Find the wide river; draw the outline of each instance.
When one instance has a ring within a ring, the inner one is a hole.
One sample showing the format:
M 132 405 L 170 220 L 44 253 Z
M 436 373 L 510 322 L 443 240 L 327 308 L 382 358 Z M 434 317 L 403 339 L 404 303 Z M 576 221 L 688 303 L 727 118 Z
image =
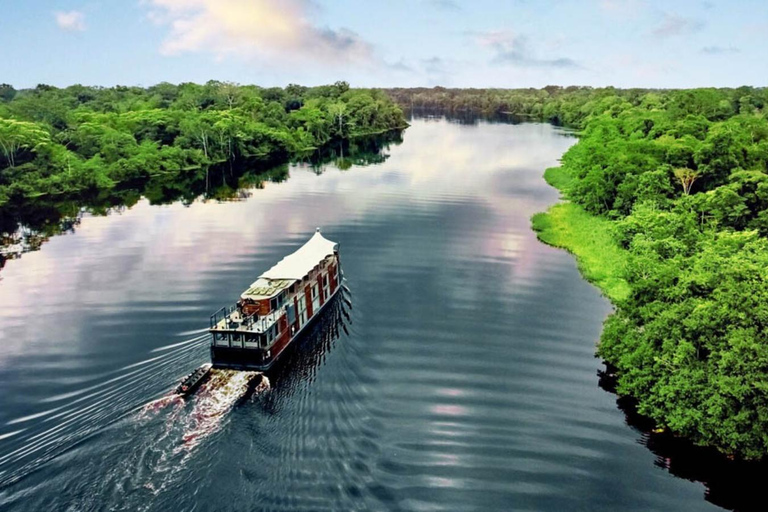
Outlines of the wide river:
M 611 305 L 581 277 L 570 254 L 541 244 L 530 228 L 530 217 L 559 199 L 541 176 L 576 139 L 548 124 L 460 124 L 441 119 L 416 119 L 404 134 L 404 143 L 386 148 L 384 162 L 367 166 L 327 165 L 323 173 L 304 165 L 291 166 L 289 179 L 247 191 L 239 201 L 151 206 L 146 201 L 107 216 L 85 216 L 74 233 L 54 237 L 39 250 L 7 263 L 0 276 L 0 510 L 430 510 L 460 511 L 523 510 L 716 510 L 705 498 L 704 484 L 675 477 L 644 443 L 645 434 L 629 426 L 613 395 L 598 387 L 595 345 Z M 269 378 L 271 387 L 249 385 L 249 374 L 219 372 L 187 401 L 169 396 L 179 378 L 208 360 L 208 315 L 234 300 L 260 273 L 308 239 L 318 225 L 328 239 L 339 242 L 349 298 L 336 305 Z

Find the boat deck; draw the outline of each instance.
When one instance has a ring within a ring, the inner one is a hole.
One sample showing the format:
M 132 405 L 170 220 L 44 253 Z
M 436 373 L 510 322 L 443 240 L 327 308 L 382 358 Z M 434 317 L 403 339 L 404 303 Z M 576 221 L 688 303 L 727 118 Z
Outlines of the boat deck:
M 254 315 L 244 316 L 235 306 L 228 308 L 223 308 L 212 317 L 210 331 L 217 331 L 235 332 L 246 333 L 264 333 L 276 323 L 279 318 L 283 313 L 283 310 L 278 310 L 262 316 Z

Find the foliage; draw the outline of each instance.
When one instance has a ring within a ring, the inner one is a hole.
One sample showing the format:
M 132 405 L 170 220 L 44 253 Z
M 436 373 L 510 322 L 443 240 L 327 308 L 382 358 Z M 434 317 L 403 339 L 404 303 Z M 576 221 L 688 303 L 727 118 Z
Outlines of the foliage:
M 32 198 L 51 195 L 75 197 L 98 190 L 144 183 L 153 176 L 164 173 L 184 182 L 184 175 L 197 169 L 227 168 L 230 172 L 236 167 L 277 164 L 337 140 L 345 140 L 365 134 L 405 128 L 406 124 L 401 110 L 380 90 L 351 89 L 345 82 L 313 88 L 295 86 L 268 89 L 211 81 L 203 85 L 188 83 L 177 85 L 162 83 L 149 88 L 129 87 L 100 88 L 76 85 L 62 89 L 45 85 L 18 91 L 6 84 L 0 85 L 0 203 L 11 202 L 18 207 Z
M 597 353 L 617 369 L 617 392 L 637 398 L 639 411 L 673 432 L 737 457 L 761 460 L 768 452 L 768 237 L 768 124 L 764 112 L 766 95 L 763 89 L 742 88 L 735 90 L 709 89 L 647 93 L 637 101 L 623 102 L 619 93 L 608 111 L 589 111 L 579 142 L 564 155 L 562 169 L 547 172 L 549 181 L 564 189 L 570 203 L 557 205 L 547 214 L 534 217 L 534 227 L 545 242 L 568 248 L 579 257 L 582 270 L 614 299 L 617 311 L 607 320 Z M 627 295 L 619 298 L 594 272 L 626 278 Z M 610 242 L 599 239 L 610 234 Z

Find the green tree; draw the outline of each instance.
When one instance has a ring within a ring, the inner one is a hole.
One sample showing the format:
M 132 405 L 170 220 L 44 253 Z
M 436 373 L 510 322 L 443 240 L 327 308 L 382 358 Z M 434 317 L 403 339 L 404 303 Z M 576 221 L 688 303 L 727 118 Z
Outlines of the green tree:
M 48 133 L 36 123 L 0 118 L 0 149 L 4 158 L 6 165 L 12 168 L 16 166 L 17 159 L 20 152 L 25 151 L 33 152 L 40 148 L 42 145 L 50 143 L 50 137 Z

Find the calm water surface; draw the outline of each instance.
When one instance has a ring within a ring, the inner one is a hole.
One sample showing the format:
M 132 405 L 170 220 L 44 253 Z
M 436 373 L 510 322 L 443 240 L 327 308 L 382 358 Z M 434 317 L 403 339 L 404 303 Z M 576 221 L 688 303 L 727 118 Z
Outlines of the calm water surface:
M 581 278 L 570 255 L 537 242 L 528 218 L 558 199 L 540 176 L 575 140 L 551 125 L 455 124 L 442 120 L 416 120 L 383 164 L 339 170 L 331 165 L 320 175 L 303 166 L 292 167 L 289 180 L 257 190 L 241 202 L 154 206 L 142 202 L 121 214 L 84 218 L 74 234 L 55 237 L 38 251 L 9 262 L 0 275 L 0 510 L 707 510 L 703 485 L 678 478 L 654 465 L 655 458 L 617 408 L 615 397 L 599 388 L 594 347 L 610 304 Z M 218 374 L 187 402 L 167 396 L 180 377 L 209 359 L 204 331 L 210 313 L 235 299 L 254 277 L 306 240 L 317 226 L 340 246 L 351 306 L 341 301 L 270 378 L 271 389 L 249 383 L 250 374 Z

